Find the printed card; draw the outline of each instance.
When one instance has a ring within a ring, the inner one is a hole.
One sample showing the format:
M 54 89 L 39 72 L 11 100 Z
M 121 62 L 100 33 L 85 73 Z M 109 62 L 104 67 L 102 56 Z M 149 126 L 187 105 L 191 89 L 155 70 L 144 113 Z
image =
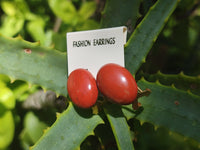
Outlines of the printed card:
M 68 67 L 68 75 L 74 70 L 80 68 L 87 69 L 92 73 L 95 78 L 98 71 L 104 64 L 111 63 L 115 63 L 124 66 L 124 44 L 126 43 L 126 39 L 127 31 L 126 27 L 122 26 L 123 27 L 118 27 L 102 29 L 85 31 L 71 32 L 67 33 L 67 45 Z

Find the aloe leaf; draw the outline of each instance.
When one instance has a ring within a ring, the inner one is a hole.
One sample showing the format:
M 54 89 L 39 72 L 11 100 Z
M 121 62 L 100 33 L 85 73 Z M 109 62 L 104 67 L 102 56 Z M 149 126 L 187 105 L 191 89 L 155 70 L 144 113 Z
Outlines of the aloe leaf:
M 105 28 L 108 27 L 122 26 L 127 25 L 125 26 L 130 26 L 130 28 L 134 28 L 132 27 L 135 26 L 136 20 L 139 13 L 138 11 L 139 11 L 140 0 L 107 0 L 106 3 L 104 11 L 102 13 L 101 27 Z
M 123 114 L 120 107 L 119 106 L 114 104 L 110 104 L 105 107 L 104 110 L 106 113 L 107 117 L 109 121 L 115 137 L 117 144 L 119 150 L 134 150 L 133 144 L 130 133 L 129 127 L 127 123 L 126 119 Z
M 36 84 L 40 85 L 46 89 L 52 90 L 57 92 L 58 94 L 67 95 L 66 85 L 67 81 L 67 70 L 66 53 L 62 53 L 53 49 L 47 48 L 41 46 L 37 43 L 31 43 L 23 40 L 19 37 L 15 39 L 10 39 L 0 36 L 0 61 L 1 59 L 0 66 L 0 73 L 8 75 L 12 80 L 18 79 L 22 80 L 27 81 L 32 84 Z
M 151 89 L 152 93 L 147 97 L 143 97 L 139 99 L 139 102 L 141 102 L 143 109 L 141 113 L 133 112 L 131 106 L 127 106 L 123 107 L 123 111 L 125 115 L 128 119 L 134 117 L 138 118 L 141 122 L 150 122 L 154 124 L 156 126 L 163 126 L 167 128 L 172 131 L 179 133 L 187 137 L 190 137 L 198 141 L 200 141 L 200 117 L 199 119 L 200 113 L 199 109 L 200 107 L 200 97 L 191 93 L 180 90 L 173 87 L 165 86 L 157 82 L 158 83 L 152 83 L 148 82 L 143 79 L 139 81 L 138 82 L 138 86 L 142 88 L 142 89 L 149 88 Z
M 185 75 L 182 71 L 180 74 L 164 74 L 160 72 L 159 72 L 155 74 L 146 74 L 141 72 L 140 75 L 141 76 L 142 76 L 147 80 L 151 82 L 154 82 L 158 80 L 161 84 L 168 85 L 173 85 L 177 88 L 183 90 L 188 91 L 188 90 L 194 94 L 199 95 L 200 97 L 200 76 L 195 76 L 197 77 Z
M 178 0 L 158 0 L 150 9 L 148 13 L 147 13 L 142 21 L 137 27 L 131 36 L 126 45 L 125 50 L 125 65 L 128 70 L 133 74 L 135 74 L 137 70 L 138 70 L 140 66 L 145 60 L 145 58 L 147 54 L 156 40 L 161 30 L 176 7 Z
M 75 107 L 70 103 L 66 111 L 59 115 L 56 122 L 50 127 L 40 139 L 31 149 L 36 150 L 46 149 L 51 150 L 59 149 L 60 150 L 71 150 L 78 149 L 81 143 L 88 135 L 93 134 L 93 131 L 95 127 L 99 124 L 103 122 L 99 115 L 92 115 L 91 111 L 89 110 L 83 110 Z

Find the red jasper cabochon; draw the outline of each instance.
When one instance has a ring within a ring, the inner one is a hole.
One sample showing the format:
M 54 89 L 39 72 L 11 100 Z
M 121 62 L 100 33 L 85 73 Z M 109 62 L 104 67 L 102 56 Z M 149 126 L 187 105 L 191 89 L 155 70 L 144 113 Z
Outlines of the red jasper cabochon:
M 84 69 L 77 69 L 73 71 L 69 75 L 67 83 L 67 88 L 69 96 L 74 104 L 82 108 L 88 108 L 94 105 L 96 102 L 98 95 L 98 90 L 97 88 L 95 79 L 89 71 Z
M 125 105 L 130 104 L 136 99 L 137 95 L 137 84 L 131 73 L 125 68 L 117 64 L 110 63 L 101 67 L 97 74 L 97 79 L 96 77 L 97 82 L 97 86 L 100 92 L 107 97 L 112 101 L 119 104 Z

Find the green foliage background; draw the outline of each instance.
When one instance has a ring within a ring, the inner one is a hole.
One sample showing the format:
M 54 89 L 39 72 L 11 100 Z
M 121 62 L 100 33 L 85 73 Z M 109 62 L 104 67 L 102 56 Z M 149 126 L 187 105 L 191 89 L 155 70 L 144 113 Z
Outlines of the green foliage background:
M 167 1 L 159 0 L 48 0 L 41 1 L 36 0 L 0 0 L 0 104 L 0 150 L 23 149 L 64 149 L 98 150 L 131 149 L 141 150 L 160 149 L 172 149 L 194 150 L 200 149 L 200 80 L 200 2 L 196 0 Z M 137 111 L 133 110 L 131 105 L 123 106 L 107 103 L 100 107 L 98 114 L 93 114 L 97 109 L 82 110 L 73 106 L 67 96 L 66 85 L 67 80 L 66 71 L 67 59 L 66 48 L 66 32 L 112 27 L 126 25 L 128 29 L 128 41 L 125 47 L 125 55 L 126 67 L 135 77 L 141 89 L 149 88 L 152 92 L 150 96 L 140 98 L 139 102 L 143 105 Z M 34 97 L 34 94 L 42 90 L 54 90 L 54 100 L 63 102 L 57 105 L 48 98 L 42 98 L 45 94 Z M 32 95 L 35 100 L 27 107 L 23 106 Z M 65 107 L 60 109 L 61 105 Z

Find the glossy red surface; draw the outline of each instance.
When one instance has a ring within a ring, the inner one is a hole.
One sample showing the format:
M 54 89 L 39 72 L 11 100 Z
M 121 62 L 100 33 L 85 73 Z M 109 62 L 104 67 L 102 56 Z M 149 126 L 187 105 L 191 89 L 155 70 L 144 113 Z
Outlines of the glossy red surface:
M 84 69 L 77 69 L 70 73 L 67 83 L 67 88 L 69 96 L 74 104 L 82 108 L 88 108 L 94 105 L 96 102 L 98 95 L 98 90 L 96 84 L 96 82 L 94 78 L 90 72 Z
M 112 101 L 119 104 L 124 104 L 124 105 L 132 103 L 136 98 L 137 96 L 137 84 L 131 73 L 126 69 L 123 67 L 119 65 L 110 63 L 103 66 L 99 71 L 97 75 L 97 86 L 102 94 L 109 98 Z

